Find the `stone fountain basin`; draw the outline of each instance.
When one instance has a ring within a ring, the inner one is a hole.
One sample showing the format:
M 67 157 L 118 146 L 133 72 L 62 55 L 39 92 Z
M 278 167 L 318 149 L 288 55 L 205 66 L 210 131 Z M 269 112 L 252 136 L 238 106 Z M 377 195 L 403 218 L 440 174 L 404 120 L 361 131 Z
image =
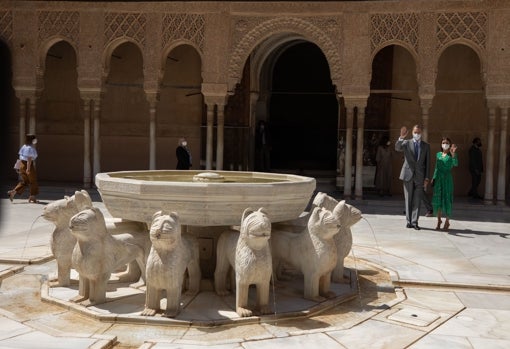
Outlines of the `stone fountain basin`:
M 225 182 L 207 181 L 192 182 L 193 177 L 206 171 L 154 170 L 150 171 L 129 171 L 102 173 L 96 174 L 95 183 L 106 207 L 112 216 L 135 221 L 150 223 L 154 213 L 160 210 L 178 212 L 181 224 L 197 226 L 223 226 L 240 224 L 242 212 L 247 208 L 265 208 L 272 222 L 278 222 L 297 218 L 305 209 L 316 187 L 316 182 L 314 178 L 287 174 L 231 171 L 207 171 L 225 177 Z

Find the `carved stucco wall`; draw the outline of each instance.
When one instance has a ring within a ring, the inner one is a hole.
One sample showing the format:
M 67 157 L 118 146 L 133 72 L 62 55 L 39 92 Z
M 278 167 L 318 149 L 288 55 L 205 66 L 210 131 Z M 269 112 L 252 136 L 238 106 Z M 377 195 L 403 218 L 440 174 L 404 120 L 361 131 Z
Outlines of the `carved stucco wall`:
M 247 58 L 258 44 L 272 35 L 280 33 L 287 33 L 300 34 L 306 39 L 314 43 L 321 48 L 330 66 L 330 72 L 333 83 L 337 84 L 341 81 L 342 73 L 340 54 L 340 43 L 338 39 L 341 29 L 340 20 L 335 17 L 300 18 L 292 17 L 275 18 L 257 17 L 234 17 L 232 20 L 232 31 L 230 59 L 228 70 L 229 84 L 229 90 L 233 90 L 236 83 L 240 83 L 243 68 Z
M 4 11 L 0 10 L 0 38 L 8 44 L 10 44 L 12 39 L 13 32 L 12 27 L 12 15 L 11 11 L 5 10 Z

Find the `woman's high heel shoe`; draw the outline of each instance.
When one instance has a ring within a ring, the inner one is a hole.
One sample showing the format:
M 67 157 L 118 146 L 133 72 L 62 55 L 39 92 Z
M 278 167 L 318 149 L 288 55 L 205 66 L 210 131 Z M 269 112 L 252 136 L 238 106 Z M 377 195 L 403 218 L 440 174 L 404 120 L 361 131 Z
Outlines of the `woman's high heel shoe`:
M 31 203 L 38 203 L 37 198 L 36 200 L 35 196 L 30 196 L 28 200 L 30 204 Z
M 10 201 L 13 202 L 14 197 L 16 193 L 14 190 L 10 190 L 12 191 L 8 191 L 7 193 L 9 196 Z
M 442 221 L 440 220 L 439 219 L 436 227 L 435 230 L 440 230 L 441 229 L 441 225 Z
M 449 220 L 447 220 L 444 225 L 443 229 L 444 231 L 448 231 L 449 230 L 449 226 L 450 226 Z

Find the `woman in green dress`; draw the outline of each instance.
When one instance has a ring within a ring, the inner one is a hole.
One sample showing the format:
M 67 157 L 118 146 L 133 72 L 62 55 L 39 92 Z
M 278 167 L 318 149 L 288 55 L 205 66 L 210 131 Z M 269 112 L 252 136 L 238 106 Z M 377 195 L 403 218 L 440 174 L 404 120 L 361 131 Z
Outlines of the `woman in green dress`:
M 448 231 L 450 224 L 449 219 L 451 215 L 453 200 L 453 180 L 451 172 L 452 168 L 458 166 L 458 160 L 456 152 L 457 148 L 455 144 L 452 144 L 450 139 L 444 136 L 441 141 L 441 146 L 442 150 L 436 154 L 436 164 L 432 180 L 433 190 L 433 196 L 432 201 L 433 207 L 438 219 L 436 230 L 441 230 L 442 216 L 445 216 L 445 223 L 442 230 Z

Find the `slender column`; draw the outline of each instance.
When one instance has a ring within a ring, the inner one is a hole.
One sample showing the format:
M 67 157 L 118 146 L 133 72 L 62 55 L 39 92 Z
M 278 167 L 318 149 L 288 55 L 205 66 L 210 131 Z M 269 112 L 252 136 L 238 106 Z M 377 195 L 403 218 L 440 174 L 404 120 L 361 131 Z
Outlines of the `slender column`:
M 100 100 L 94 100 L 93 107 L 93 133 L 94 131 L 93 140 L 93 172 L 94 178 L 97 173 L 101 172 L 100 171 L 100 153 L 101 155 L 100 146 L 101 148 L 100 139 Z
M 151 170 L 155 170 L 156 168 L 156 104 L 154 103 L 150 103 L 150 125 L 149 129 L 150 137 L 149 141 L 150 145 L 150 150 L 149 158 L 150 156 L 149 165 L 149 169 Z
M 29 133 L 32 134 L 36 134 L 36 112 L 35 114 L 36 108 L 36 99 L 35 97 L 33 98 L 29 98 Z
M 25 141 L 26 129 L 26 122 L 27 110 L 26 106 L 27 102 L 26 98 L 21 98 L 20 101 L 20 109 L 19 130 L 19 144 L 20 148 L 24 143 Z
M 214 111 L 214 105 L 210 104 L 208 104 L 207 106 L 206 104 L 207 110 L 207 127 L 206 150 L 206 170 L 211 170 L 212 168 L 213 146 L 213 133 Z
M 255 141 L 254 143 L 255 137 L 255 132 L 257 120 L 257 106 L 259 99 L 259 91 L 250 91 L 250 130 L 249 139 L 250 141 L 249 150 L 248 170 L 252 171 L 256 167 L 254 166 L 255 160 Z
M 428 131 L 429 115 L 429 111 L 431 107 L 432 103 L 432 99 L 421 99 L 420 102 L 422 113 L 422 139 L 425 141 L 429 140 L 428 139 Z
M 508 110 L 509 108 L 505 107 L 501 109 L 501 127 L 499 159 L 498 175 L 497 194 L 497 203 L 505 206 L 505 200 L 506 192 L 505 194 L 506 178 L 506 165 L 507 151 L 506 147 L 507 139 Z
M 485 190 L 484 199 L 491 204 L 494 198 L 493 193 L 493 182 L 494 160 L 494 154 L 493 156 L 494 148 L 494 139 L 495 127 L 496 109 L 493 107 L 489 107 L 489 122 L 487 146 L 486 161 L 486 175 Z
M 91 136 L 91 127 L 90 123 L 91 117 L 91 110 L 90 106 L 92 101 L 88 99 L 86 99 L 83 105 L 84 121 L 84 157 L 83 161 L 84 161 L 83 165 L 84 169 L 83 180 L 84 188 L 91 188 L 91 156 L 90 152 Z
M 344 190 L 344 197 L 348 198 L 351 196 L 352 178 L 352 149 L 353 121 L 353 117 L 354 107 L 346 106 L 346 138 L 345 153 Z
M 363 152 L 364 130 L 364 124 L 365 114 L 364 107 L 358 107 L 357 120 L 357 135 L 356 166 L 355 192 L 356 199 L 362 199 L 363 193 Z
M 219 104 L 217 107 L 217 136 L 216 159 L 216 170 L 223 170 L 224 143 L 224 105 Z

